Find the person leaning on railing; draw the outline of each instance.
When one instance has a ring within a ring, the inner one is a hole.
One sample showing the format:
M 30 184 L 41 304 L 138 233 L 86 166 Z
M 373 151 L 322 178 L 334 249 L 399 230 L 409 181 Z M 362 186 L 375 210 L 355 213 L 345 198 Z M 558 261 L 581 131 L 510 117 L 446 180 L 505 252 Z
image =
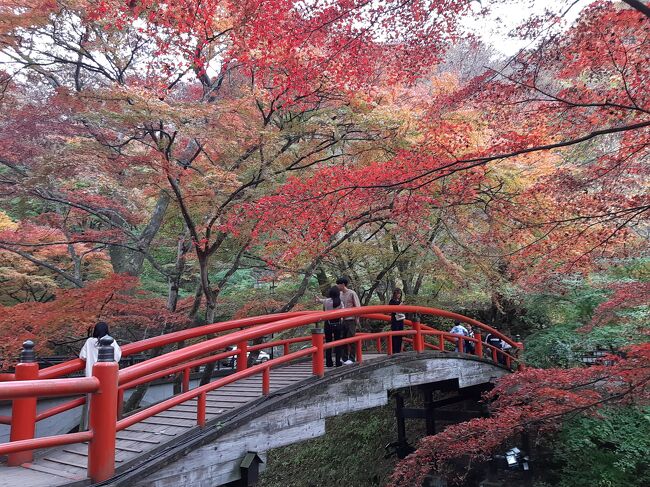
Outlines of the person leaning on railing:
M 485 343 L 494 347 L 497 349 L 497 362 L 501 364 L 506 364 L 506 358 L 504 354 L 498 352 L 502 350 L 508 350 L 512 348 L 511 346 L 496 335 L 492 333 L 488 333 L 485 337 Z M 485 352 L 489 355 L 493 354 L 492 353 L 491 349 L 488 348 Z M 496 329 L 496 327 L 493 328 Z
M 341 317 L 333 320 L 325 320 L 325 325 L 324 329 L 325 335 L 325 340 L 327 343 L 342 339 L 343 326 Z M 330 297 L 324 299 L 316 296 L 317 301 L 322 302 L 324 311 L 329 311 L 345 308 L 340 298 L 340 291 L 337 286 L 333 286 L 329 289 L 328 296 Z M 332 367 L 335 365 L 338 367 L 342 365 L 342 360 L 343 346 L 338 345 L 335 349 L 335 364 L 332 359 L 332 349 L 328 348 L 325 352 L 326 360 L 326 367 Z
M 453 326 L 450 331 L 450 333 L 463 336 L 468 336 L 469 334 L 467 329 L 462 325 L 460 321 L 455 321 Z M 458 342 L 459 340 L 458 339 L 454 339 L 456 344 L 455 347 L 455 351 L 458 352 L 459 350 Z

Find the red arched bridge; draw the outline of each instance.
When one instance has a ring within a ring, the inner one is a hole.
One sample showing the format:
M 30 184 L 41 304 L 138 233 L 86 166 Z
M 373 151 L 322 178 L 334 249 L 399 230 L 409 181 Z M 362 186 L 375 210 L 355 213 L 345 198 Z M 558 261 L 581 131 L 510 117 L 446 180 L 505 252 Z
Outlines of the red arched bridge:
M 310 311 L 268 315 L 223 322 L 168 334 L 123 346 L 123 357 L 174 344 L 178 349 L 118 370 L 110 345 L 99 350 L 105 360 L 95 364 L 92 377 L 67 378 L 84 369 L 84 362 L 77 359 L 40 370 L 30 349 L 24 349 L 14 374 L 0 374 L 0 400 L 12 402 L 11 416 L 0 416 L 0 422 L 10 426 L 10 441 L 0 444 L 0 453 L 7 461 L 0 466 L 0 486 L 117 485 L 220 485 L 238 478 L 241 459 L 249 450 L 259 452 L 324 434 L 325 417 L 386 404 L 388 391 L 419 384 L 453 381 L 462 388 L 482 384 L 522 366 L 517 357 L 522 345 L 484 324 L 467 317 L 439 309 L 405 305 L 401 306 L 373 306 L 324 312 Z M 310 335 L 249 345 L 249 341 L 261 342 L 267 337 L 327 320 L 355 316 L 388 322 L 393 312 L 414 314 L 417 318 L 405 321 L 406 330 L 359 333 L 354 337 L 326 343 L 321 329 L 314 328 Z M 125 390 L 182 373 L 182 392 L 125 416 L 121 414 Z M 89 398 L 89 430 L 35 438 L 35 423 L 79 407 Z M 236 372 L 190 389 L 190 371 L 204 365 L 236 357 Z M 471 324 L 477 332 L 473 338 L 447 333 L 420 323 L 419 316 L 435 316 Z M 344 345 L 356 348 L 356 365 L 325 370 L 325 350 Z M 247 353 L 282 346 L 284 353 L 263 363 L 247 366 Z M 506 350 L 482 342 L 481 333 L 493 333 L 512 347 Z M 74 397 L 48 409 L 37 410 L 37 398 Z M 402 336 L 410 351 L 393 355 L 391 336 Z M 463 353 L 465 342 L 473 342 L 473 353 Z

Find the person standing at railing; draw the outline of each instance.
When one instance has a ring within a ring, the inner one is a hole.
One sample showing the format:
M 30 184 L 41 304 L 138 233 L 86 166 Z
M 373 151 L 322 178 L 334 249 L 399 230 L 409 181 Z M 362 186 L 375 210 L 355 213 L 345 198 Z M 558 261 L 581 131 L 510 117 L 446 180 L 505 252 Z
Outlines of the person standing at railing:
M 476 353 L 475 352 L 475 344 L 473 341 L 469 340 L 464 340 L 464 349 L 465 353 L 472 354 Z M 471 324 L 468 323 L 467 325 L 466 323 L 467 335 L 470 338 L 474 338 L 475 336 L 473 329 Z
M 450 331 L 450 333 L 458 335 L 467 336 L 468 336 L 468 330 L 462 325 L 460 321 L 456 321 L 455 320 L 454 325 Z M 460 351 L 459 350 L 458 343 L 459 339 L 455 339 L 456 344 L 455 349 L 456 352 Z
M 328 296 L 330 297 L 324 299 L 317 296 L 316 299 L 323 304 L 323 310 L 328 311 L 345 308 L 340 298 L 340 291 L 337 286 L 333 286 L 329 289 Z M 327 343 L 341 339 L 343 329 L 342 318 L 331 320 L 325 320 L 325 340 Z M 342 365 L 342 352 L 344 347 L 339 345 L 335 347 L 335 364 L 337 368 Z M 328 348 L 325 352 L 327 367 L 333 367 L 334 363 L 332 359 L 332 349 Z
M 86 362 L 85 367 L 85 376 L 88 377 L 92 376 L 92 370 L 94 365 L 98 359 L 98 354 L 100 345 L 99 341 L 103 336 L 110 335 L 108 323 L 101 321 L 94 326 L 92 335 L 85 342 L 80 352 L 79 357 Z M 112 345 L 114 349 L 114 359 L 117 363 L 121 358 L 121 349 L 115 340 L 113 340 Z
M 336 282 L 338 289 L 339 287 L 341 299 L 345 308 L 352 308 L 361 306 L 357 293 L 353 290 L 348 288 L 349 280 L 345 277 L 340 277 Z M 343 331 L 342 338 L 350 338 L 355 336 L 357 327 L 359 323 L 359 317 L 351 317 L 343 318 Z M 344 348 L 343 365 L 349 365 L 355 362 L 356 358 L 356 344 L 351 344 Z
M 512 347 L 500 338 L 496 335 L 492 333 L 488 333 L 485 338 L 485 343 L 494 347 L 497 351 L 497 361 L 501 364 L 505 364 L 506 360 L 505 355 L 500 351 L 508 348 Z M 492 355 L 492 349 L 488 348 L 486 351 L 490 357 Z
M 404 313 L 391 313 L 391 331 L 404 331 L 404 321 L 406 317 Z M 402 298 L 402 290 L 398 288 L 395 288 L 388 305 L 400 305 L 403 303 Z M 391 337 L 392 343 L 392 353 L 400 353 L 402 349 L 402 341 L 403 337 L 400 335 Z
M 85 376 L 88 377 L 92 376 L 93 367 L 98 360 L 98 357 L 100 345 L 99 340 L 106 335 L 110 336 L 109 327 L 106 322 L 101 321 L 96 323 L 91 336 L 85 342 L 79 354 L 79 358 L 85 361 Z M 80 426 L 81 429 L 87 429 L 88 419 L 88 408 L 90 395 L 87 395 L 85 404 L 84 404 Z M 121 358 L 121 350 L 115 339 L 112 343 L 114 351 L 114 359 L 117 363 Z

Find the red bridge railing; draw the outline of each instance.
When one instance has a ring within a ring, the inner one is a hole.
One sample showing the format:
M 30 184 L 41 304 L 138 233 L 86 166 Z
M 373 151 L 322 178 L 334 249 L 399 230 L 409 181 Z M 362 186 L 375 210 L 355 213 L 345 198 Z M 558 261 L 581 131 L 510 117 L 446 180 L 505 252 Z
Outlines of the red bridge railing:
M 464 353 L 464 342 L 474 343 L 474 355 L 502 364 L 511 369 L 523 366 L 515 355 L 481 341 L 480 330 L 473 338 L 449 333 L 421 324 L 419 319 L 405 320 L 408 330 L 373 333 L 359 333 L 353 337 L 325 343 L 322 329 L 315 328 L 309 336 L 278 340 L 249 346 L 249 341 L 326 320 L 357 316 L 375 320 L 390 321 L 389 313 L 399 312 L 442 317 L 470 324 L 476 328 L 494 334 L 517 351 L 523 346 L 485 324 L 464 316 L 443 310 L 416 306 L 387 306 L 383 305 L 321 312 L 311 311 L 268 315 L 219 323 L 163 335 L 123 346 L 123 356 L 226 331 L 239 330 L 178 349 L 119 370 L 115 361 L 98 362 L 93 369 L 93 377 L 64 379 L 59 377 L 82 369 L 84 362 L 78 359 L 39 371 L 36 363 L 24 352 L 14 374 L 1 376 L 6 381 L 0 384 L 0 400 L 9 399 L 13 401 L 11 418 L 0 418 L 0 422 L 11 423 L 10 443 L 0 444 L 0 455 L 8 455 L 8 465 L 19 465 L 32 460 L 32 451 L 36 449 L 89 441 L 88 474 L 94 483 L 106 480 L 114 475 L 115 433 L 186 401 L 197 399 L 197 426 L 205 426 L 207 393 L 220 387 L 257 374 L 262 374 L 262 395 L 269 395 L 271 368 L 311 356 L 314 376 L 324 376 L 324 350 L 343 345 L 355 346 L 357 362 L 363 362 L 363 343 L 373 342 L 379 351 L 393 354 L 391 337 L 402 336 L 418 354 L 428 349 L 446 352 L 448 347 Z M 67 396 L 73 394 L 89 394 L 91 398 L 89 431 L 34 439 L 35 422 L 83 404 L 86 398 L 80 397 L 36 415 L 36 397 Z M 141 410 L 125 418 L 119 418 L 125 390 L 177 373 L 183 373 L 182 392 L 168 399 Z M 237 370 L 232 374 L 193 389 L 189 388 L 189 373 L 192 368 L 230 357 L 237 357 Z M 247 367 L 247 352 L 283 346 L 284 354 L 269 361 Z M 290 345 L 307 342 L 306 348 L 291 352 Z M 234 345 L 232 350 L 218 352 Z

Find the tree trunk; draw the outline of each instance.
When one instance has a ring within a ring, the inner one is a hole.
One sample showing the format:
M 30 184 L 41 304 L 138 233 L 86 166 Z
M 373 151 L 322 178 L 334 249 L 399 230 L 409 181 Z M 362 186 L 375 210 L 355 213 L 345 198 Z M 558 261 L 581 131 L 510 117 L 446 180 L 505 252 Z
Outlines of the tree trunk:
M 209 254 L 202 252 L 197 252 L 199 262 L 201 282 L 201 287 L 206 300 L 206 324 L 213 324 L 216 312 L 216 294 L 212 289 L 210 283 L 208 270 Z M 200 385 L 204 385 L 210 382 L 215 366 L 214 362 L 206 364 L 200 381 Z M 213 338 L 215 336 L 208 336 L 207 339 Z
M 142 232 L 136 244 L 137 250 L 127 248 L 120 246 L 109 245 L 108 248 L 112 266 L 115 273 L 124 273 L 136 277 L 141 274 L 145 257 L 144 252 L 148 251 L 152 241 L 158 232 L 162 224 L 164 215 L 170 202 L 170 197 L 166 192 L 161 191 L 148 224 Z
M 186 231 L 184 235 L 179 236 L 176 262 L 174 272 L 169 280 L 170 282 L 167 305 L 167 309 L 170 311 L 176 311 L 179 295 L 180 284 L 182 276 L 186 263 L 186 255 L 191 248 L 191 240 L 188 232 Z
M 328 294 L 329 288 L 331 284 L 324 269 L 320 266 L 317 270 L 316 275 L 318 282 L 319 287 L 322 295 L 326 296 Z
M 195 323 L 198 312 L 199 312 L 202 301 L 203 293 L 202 286 L 200 280 L 197 283 L 196 287 L 194 300 L 192 306 L 188 315 L 192 322 Z
M 322 259 L 322 256 L 319 256 L 305 269 L 303 278 L 299 287 L 292 297 L 278 312 L 286 312 L 291 310 L 295 306 L 298 301 L 304 294 L 313 275 L 316 268 L 320 263 Z

